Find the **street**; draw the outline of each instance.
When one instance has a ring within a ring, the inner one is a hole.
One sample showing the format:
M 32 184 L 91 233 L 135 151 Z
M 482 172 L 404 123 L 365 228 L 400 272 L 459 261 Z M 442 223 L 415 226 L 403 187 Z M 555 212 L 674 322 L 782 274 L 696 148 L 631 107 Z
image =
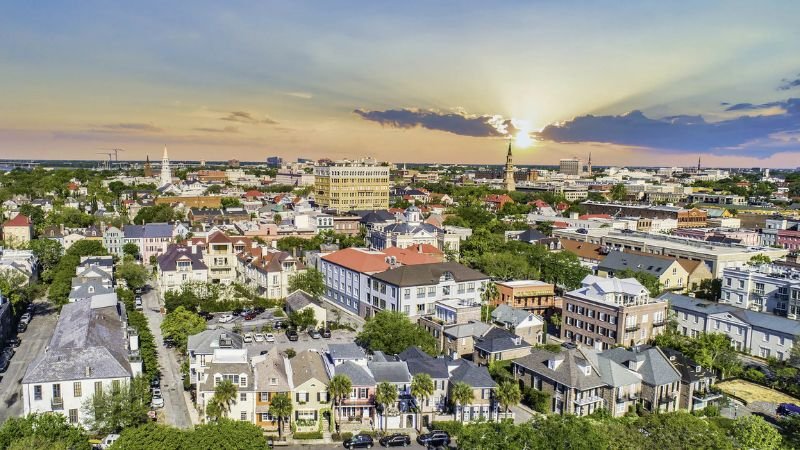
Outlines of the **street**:
M 174 350 L 168 349 L 163 346 L 163 339 L 160 328 L 163 319 L 160 313 L 160 305 L 156 289 L 151 289 L 143 295 L 143 311 L 146 317 L 155 340 L 161 372 L 161 388 L 165 405 L 162 411 L 167 424 L 180 428 L 192 428 L 192 423 L 184 393 L 180 370 L 180 365 Z
M 277 445 L 273 447 L 276 449 L 299 450 L 318 450 L 341 449 L 343 448 L 342 443 L 338 442 L 340 443 L 317 445 L 301 445 L 279 446 Z M 400 448 L 413 449 L 425 450 L 425 447 L 413 441 L 410 446 Z M 375 444 L 373 448 L 382 448 L 375 438 Z
M 21 344 L 14 355 L 6 372 L 1 374 L 0 387 L 0 424 L 10 417 L 21 416 L 23 412 L 23 408 L 21 382 L 29 363 L 42 352 L 52 336 L 57 318 L 54 308 L 48 303 L 36 301 L 34 315 L 26 331 L 18 335 L 21 340 Z

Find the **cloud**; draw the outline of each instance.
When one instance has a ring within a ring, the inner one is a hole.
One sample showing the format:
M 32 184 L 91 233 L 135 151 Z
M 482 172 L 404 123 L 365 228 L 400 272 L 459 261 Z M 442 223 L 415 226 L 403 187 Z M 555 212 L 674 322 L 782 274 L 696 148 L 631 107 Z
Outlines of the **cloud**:
M 777 133 L 791 133 L 800 131 L 800 98 L 791 98 L 784 101 L 759 104 L 742 103 L 728 107 L 729 112 L 769 108 L 780 108 L 779 114 L 741 116 L 717 122 L 708 122 L 701 116 L 680 115 L 655 119 L 647 117 L 639 110 L 620 115 L 595 116 L 591 115 L 580 116 L 563 123 L 549 125 L 535 135 L 542 140 L 563 143 L 576 143 L 595 142 L 669 150 L 679 152 L 708 152 L 721 154 L 732 149 L 744 147 L 747 143 L 766 139 Z M 779 148 L 759 148 L 754 150 L 761 158 L 779 152 Z
M 469 115 L 462 111 L 446 113 L 431 110 L 399 109 L 380 111 L 369 111 L 357 109 L 353 112 L 366 120 L 373 121 L 385 126 L 407 129 L 417 127 L 448 132 L 458 135 L 476 137 L 505 137 L 513 134 L 517 131 L 510 120 L 498 115 Z
M 232 126 L 228 126 L 221 128 L 217 128 L 203 127 L 195 128 L 192 130 L 198 131 L 214 133 L 239 133 L 239 128 Z
M 284 92 L 285 95 L 303 99 L 311 99 L 313 96 L 313 94 L 308 92 Z
M 796 87 L 800 87 L 800 74 L 797 75 L 798 78 L 792 79 L 782 79 L 781 82 L 782 83 L 778 88 L 778 90 L 783 90 L 781 91 L 789 90 Z
M 158 133 L 164 130 L 152 124 L 142 123 L 118 123 L 116 124 L 109 124 L 101 125 L 98 127 L 105 129 L 117 131 L 142 132 L 153 132 Z
M 278 122 L 268 117 L 261 119 L 253 116 L 251 113 L 243 111 L 236 111 L 228 113 L 228 115 L 220 118 L 221 120 L 251 124 L 277 124 Z

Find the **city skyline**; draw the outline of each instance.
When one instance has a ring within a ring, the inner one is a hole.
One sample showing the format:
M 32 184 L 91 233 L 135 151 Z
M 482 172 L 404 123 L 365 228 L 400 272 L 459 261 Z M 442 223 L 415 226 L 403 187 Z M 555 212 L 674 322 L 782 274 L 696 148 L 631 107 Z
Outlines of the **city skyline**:
M 503 164 L 507 139 L 515 140 L 514 163 L 521 165 L 557 165 L 559 158 L 592 156 L 596 165 L 694 166 L 700 154 L 705 167 L 797 167 L 800 156 L 800 66 L 793 57 L 800 49 L 800 33 L 792 22 L 800 6 L 783 3 L 691 3 L 619 5 L 609 2 L 551 4 L 512 2 L 489 6 L 454 2 L 386 4 L 341 3 L 328 10 L 313 2 L 247 4 L 198 2 L 190 9 L 155 3 L 126 4 L 37 2 L 10 4 L 0 21 L 0 39 L 9 44 L 0 48 L 0 96 L 0 157 L 33 159 L 105 159 L 96 153 L 109 146 L 126 148 L 120 159 L 157 158 L 165 144 L 174 160 L 263 160 L 266 156 L 352 158 L 371 156 L 382 160 Z

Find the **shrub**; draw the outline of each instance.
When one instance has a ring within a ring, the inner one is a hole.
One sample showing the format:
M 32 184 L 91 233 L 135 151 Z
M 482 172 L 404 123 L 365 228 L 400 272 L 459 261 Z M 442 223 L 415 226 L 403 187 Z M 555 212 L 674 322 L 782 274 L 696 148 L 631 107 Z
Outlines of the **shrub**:
M 464 424 L 458 421 L 433 421 L 429 427 L 430 430 L 440 430 L 448 432 L 452 436 L 458 436 L 461 432 L 463 428 Z
M 313 432 L 302 432 L 294 433 L 292 438 L 299 440 L 306 440 L 323 439 L 323 434 L 318 431 Z
M 544 392 L 535 389 L 531 387 L 526 387 L 524 393 L 522 403 L 531 408 L 535 411 L 544 414 L 550 413 L 550 395 Z
M 296 356 L 296 351 L 292 348 L 287 348 L 284 352 L 289 360 Z
M 332 434 L 332 439 L 335 441 L 343 441 L 352 438 L 353 434 L 354 433 L 348 432 L 345 432 L 341 433 L 336 433 Z

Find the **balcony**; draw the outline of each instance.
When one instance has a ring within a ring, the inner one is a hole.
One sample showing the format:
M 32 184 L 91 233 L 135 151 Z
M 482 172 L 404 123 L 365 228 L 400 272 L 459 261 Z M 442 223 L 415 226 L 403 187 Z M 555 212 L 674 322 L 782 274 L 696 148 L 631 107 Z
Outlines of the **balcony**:
M 663 319 L 662 320 L 656 321 L 654 321 L 652 325 L 654 328 L 657 327 L 664 326 L 667 324 L 667 320 Z
M 692 396 L 693 400 L 696 402 L 700 402 L 704 403 L 722 398 L 722 393 L 715 392 L 708 390 L 702 390 L 700 391 L 695 391 Z
M 665 394 L 659 398 L 659 402 L 662 403 L 670 403 L 674 401 L 677 397 L 678 396 L 678 392 L 677 391 L 673 391 L 673 392 Z
M 579 398 L 574 399 L 574 403 L 579 406 L 582 406 L 598 402 L 602 402 L 603 401 L 602 397 L 601 397 L 594 395 L 595 396 L 590 396 Z
M 53 397 L 51 400 L 51 408 L 54 410 L 63 410 L 64 406 L 63 402 L 63 398 L 59 397 Z
M 638 324 L 631 324 L 625 326 L 625 331 L 628 332 L 636 331 L 640 329 L 640 325 Z
M 623 394 L 617 397 L 617 402 L 619 403 L 623 403 L 629 401 L 634 401 L 638 399 L 639 397 L 639 393 L 632 392 L 627 394 Z

